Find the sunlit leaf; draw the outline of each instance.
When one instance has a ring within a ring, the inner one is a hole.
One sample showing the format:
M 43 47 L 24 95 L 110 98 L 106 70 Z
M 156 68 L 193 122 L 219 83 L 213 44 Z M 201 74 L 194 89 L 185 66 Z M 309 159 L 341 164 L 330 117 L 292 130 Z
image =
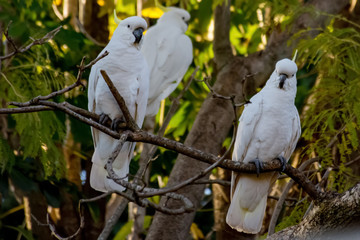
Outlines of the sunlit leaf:
M 163 11 L 156 7 L 150 7 L 142 9 L 142 13 L 141 11 L 143 17 L 155 18 L 159 18 L 163 15 Z

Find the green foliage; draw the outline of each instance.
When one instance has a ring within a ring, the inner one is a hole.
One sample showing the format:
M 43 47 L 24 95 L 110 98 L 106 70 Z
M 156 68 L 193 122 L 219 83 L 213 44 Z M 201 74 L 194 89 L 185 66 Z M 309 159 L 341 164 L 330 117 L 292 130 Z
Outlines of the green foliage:
M 46 177 L 54 174 L 58 177 L 64 176 L 65 168 L 60 151 L 56 144 L 60 143 L 65 135 L 65 130 L 64 125 L 55 113 L 51 112 L 38 112 L 40 113 L 19 114 L 8 117 L 15 121 L 15 127 L 16 131 L 20 136 L 20 151 L 17 152 L 25 158 L 30 157 L 39 157 L 43 165 Z M 14 59 L 12 66 L 7 68 L 6 72 L 3 76 L 7 83 L 3 85 L 1 90 L 7 94 L 3 97 L 9 101 L 25 101 L 39 95 L 46 95 L 55 90 L 63 87 L 65 80 L 64 75 L 57 70 L 52 68 L 47 49 L 38 47 Z
M 331 23 L 323 32 L 313 39 L 302 40 L 298 46 L 299 52 L 302 60 L 314 65 L 318 73 L 317 85 L 314 89 L 310 98 L 311 104 L 308 105 L 309 109 L 305 112 L 305 116 L 302 122 L 304 131 L 302 135 L 309 143 L 304 154 L 310 156 L 315 152 L 322 160 L 321 164 L 324 168 L 335 165 L 339 167 L 338 177 L 342 178 L 343 172 L 350 172 L 345 163 L 351 159 L 351 154 L 358 149 L 359 141 L 359 137 L 358 133 L 360 124 L 360 98 L 359 94 L 360 88 L 360 64 L 358 60 L 360 56 L 360 34 L 356 29 L 352 28 L 337 29 Z M 335 139 L 339 154 L 339 159 L 334 159 L 332 153 L 332 148 L 327 145 Z M 345 190 L 338 184 L 346 181 L 338 179 L 335 188 Z
M 0 137 L 0 163 L 1 173 L 4 173 L 5 169 L 11 170 L 12 168 L 15 164 L 15 157 L 7 141 Z
M 16 122 L 16 129 L 18 134 L 21 135 L 20 142 L 21 150 L 24 157 L 38 157 L 43 165 L 45 176 L 49 176 L 55 174 L 58 178 L 64 176 L 65 166 L 63 161 L 61 152 L 60 152 L 55 142 L 59 143 L 59 139 L 63 139 L 65 132 L 63 124 L 59 120 L 53 112 L 42 112 L 36 113 L 24 114 L 13 116 Z
M 127 239 L 127 236 L 131 233 L 131 229 L 133 225 L 133 221 L 129 221 L 123 225 L 119 231 L 118 231 L 113 239 L 116 240 L 122 240 Z M 149 228 L 152 218 L 152 216 L 145 216 L 144 219 L 144 223 L 143 227 L 145 230 Z
M 23 237 L 27 240 L 34 240 L 34 236 L 33 238 L 32 233 L 31 231 L 26 229 L 22 226 L 17 226 L 17 227 L 5 225 L 4 227 L 7 228 L 17 231 L 20 234 L 18 235 Z
M 299 201 L 301 202 L 297 203 L 295 207 L 289 216 L 287 216 L 276 226 L 275 230 L 276 232 L 288 227 L 291 226 L 298 224 L 302 219 L 304 215 L 310 204 L 310 202 L 305 199 L 304 201 Z

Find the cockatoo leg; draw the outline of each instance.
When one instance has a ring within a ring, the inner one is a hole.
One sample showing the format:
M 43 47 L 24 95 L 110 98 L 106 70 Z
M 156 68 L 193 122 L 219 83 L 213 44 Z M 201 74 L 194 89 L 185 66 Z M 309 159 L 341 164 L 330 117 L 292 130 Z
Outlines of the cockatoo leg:
M 106 114 L 102 113 L 98 116 L 100 116 L 99 121 L 100 124 L 105 125 L 105 123 L 109 120 L 111 120 L 109 116 Z
M 256 169 L 257 177 L 259 177 L 260 172 L 263 168 L 263 163 L 257 158 L 251 161 L 249 161 L 249 163 L 253 163 L 255 165 Z
M 120 118 L 116 118 L 112 120 L 111 127 L 112 130 L 117 131 L 119 129 L 126 127 L 126 122 L 124 118 L 122 117 L 118 117 Z
M 279 155 L 277 159 L 280 161 L 282 168 L 281 166 L 281 171 L 282 173 L 285 169 L 287 162 L 287 161 L 284 157 L 280 155 L 280 157 Z

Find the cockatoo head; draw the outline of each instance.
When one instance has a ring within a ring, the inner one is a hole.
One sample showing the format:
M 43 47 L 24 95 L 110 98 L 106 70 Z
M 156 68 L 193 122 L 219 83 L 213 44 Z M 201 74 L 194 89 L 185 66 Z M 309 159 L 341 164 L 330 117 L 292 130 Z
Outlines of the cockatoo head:
M 132 16 L 120 21 L 120 20 L 117 19 L 118 26 L 114 32 L 112 39 L 120 38 L 122 40 L 130 46 L 133 45 L 138 48 L 140 47 L 143 39 L 143 33 L 147 28 L 147 24 L 145 20 L 143 18 L 135 16 Z
M 161 22 L 175 24 L 173 25 L 179 26 L 184 33 L 186 32 L 188 27 L 188 23 L 191 17 L 189 13 L 185 10 L 180 8 L 174 7 L 166 7 L 164 13 L 158 21 L 159 23 Z
M 285 58 L 277 62 L 276 65 L 274 73 L 275 73 L 275 82 L 281 90 L 282 89 L 287 89 L 287 85 L 291 87 L 294 83 L 296 88 L 296 78 L 297 66 L 294 61 L 292 61 L 289 59 Z

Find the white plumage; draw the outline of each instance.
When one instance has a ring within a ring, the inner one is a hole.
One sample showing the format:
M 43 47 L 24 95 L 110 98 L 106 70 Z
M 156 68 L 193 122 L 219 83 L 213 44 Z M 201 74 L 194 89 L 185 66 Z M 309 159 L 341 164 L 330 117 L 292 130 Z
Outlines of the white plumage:
M 162 16 L 155 25 L 149 28 L 144 37 L 143 45 L 141 50 L 149 66 L 150 72 L 150 84 L 147 111 L 146 116 L 153 116 L 157 114 L 161 100 L 169 96 L 177 87 L 187 70 L 193 58 L 192 49 L 192 44 L 190 38 L 185 33 L 187 29 L 187 22 L 190 18 L 190 14 L 185 10 L 173 7 L 168 7 Z
M 276 63 L 276 67 L 263 89 L 250 99 L 250 103 L 246 105 L 240 118 L 232 159 L 236 161 L 247 163 L 257 159 L 263 162 L 270 161 L 278 157 L 283 157 L 287 162 L 295 148 L 301 133 L 301 129 L 299 115 L 294 103 L 296 92 L 296 76 L 297 68 L 296 63 L 288 59 L 284 59 Z M 229 226 L 241 232 L 256 234 L 261 230 L 269 189 L 278 176 L 278 172 L 260 173 L 258 178 L 256 174 L 240 174 L 232 172 L 231 193 L 232 200 L 227 214 L 226 221 Z
M 146 61 L 140 51 L 140 46 L 142 42 L 142 32 L 147 29 L 147 24 L 145 20 L 139 17 L 130 17 L 120 22 L 108 44 L 99 55 L 103 54 L 105 50 L 109 52 L 107 56 L 92 66 L 89 79 L 88 96 L 88 107 L 89 111 L 99 114 L 105 114 L 112 120 L 122 118 L 122 113 L 99 70 L 105 70 L 124 99 L 129 110 L 138 125 L 141 127 L 145 116 L 149 84 L 149 73 Z M 92 159 L 93 164 L 91 170 L 90 183 L 93 188 L 99 191 L 107 192 L 113 190 L 122 191 L 125 189 L 108 178 L 108 174 L 104 167 L 109 157 L 117 145 L 119 141 L 96 129 L 92 128 L 92 134 L 95 150 Z M 135 143 L 125 142 L 119 154 L 113 164 L 114 171 L 120 177 L 126 178 L 129 171 L 129 166 L 133 153 Z

